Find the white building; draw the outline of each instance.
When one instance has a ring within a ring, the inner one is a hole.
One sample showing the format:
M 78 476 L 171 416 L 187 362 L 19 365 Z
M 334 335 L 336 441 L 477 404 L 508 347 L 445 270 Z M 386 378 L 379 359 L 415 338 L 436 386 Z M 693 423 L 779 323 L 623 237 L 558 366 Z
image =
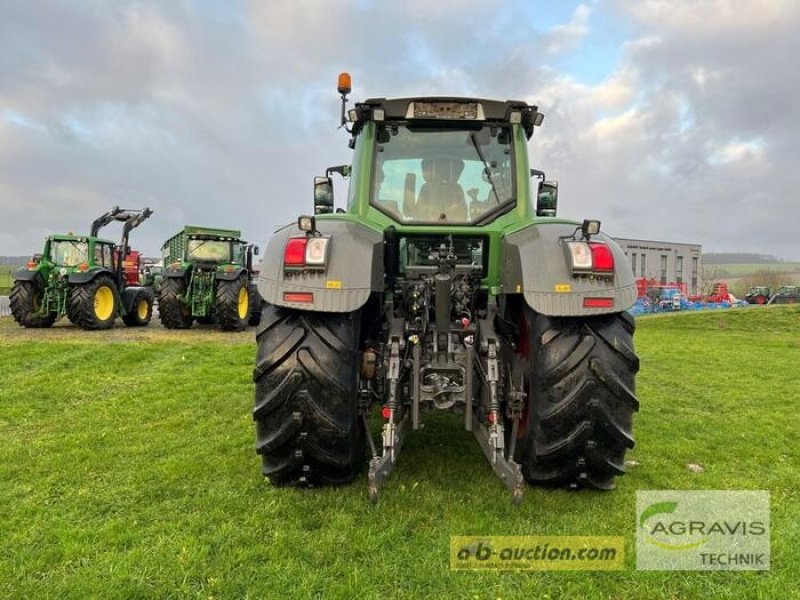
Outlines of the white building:
M 634 276 L 638 279 L 643 278 L 654 280 L 659 284 L 686 283 L 688 295 L 702 294 L 702 245 L 694 244 L 620 238 L 615 238 L 630 261 Z

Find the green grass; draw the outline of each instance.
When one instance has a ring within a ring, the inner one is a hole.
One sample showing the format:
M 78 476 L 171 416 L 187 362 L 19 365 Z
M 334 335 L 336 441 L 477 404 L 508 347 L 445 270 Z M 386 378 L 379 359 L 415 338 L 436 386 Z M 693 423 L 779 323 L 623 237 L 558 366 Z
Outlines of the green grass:
M 724 276 L 740 277 L 768 271 L 792 274 L 800 274 L 800 262 L 786 262 L 784 263 L 752 264 L 713 264 L 705 265 L 706 268 L 716 269 Z
M 13 283 L 12 274 L 15 269 L 16 268 L 5 265 L 0 265 L 0 296 L 8 294 Z
M 458 418 L 444 414 L 426 415 L 426 428 L 411 435 L 378 505 L 369 504 L 364 474 L 350 487 L 306 491 L 271 488 L 260 475 L 251 419 L 253 344 L 251 335 L 118 329 L 107 333 L 86 333 L 65 325 L 49 331 L 21 331 L 7 319 L 0 319 L 0 441 L 0 597 L 206 598 L 394 598 L 765 598 L 789 597 L 800 578 L 800 476 L 797 453 L 800 444 L 797 411 L 800 308 L 772 307 L 763 309 L 689 314 L 641 319 L 636 339 L 643 366 L 637 384 L 643 408 L 635 423 L 637 446 L 628 457 L 638 462 L 610 493 L 528 489 L 521 507 L 515 507 Z M 634 567 L 635 490 L 670 489 L 768 489 L 772 495 L 772 568 L 770 572 L 638 572 Z M 626 538 L 626 571 L 609 573 L 569 572 L 508 573 L 449 571 L 449 536 L 460 535 L 620 535 Z M 704 473 L 690 473 L 687 463 L 703 464 Z

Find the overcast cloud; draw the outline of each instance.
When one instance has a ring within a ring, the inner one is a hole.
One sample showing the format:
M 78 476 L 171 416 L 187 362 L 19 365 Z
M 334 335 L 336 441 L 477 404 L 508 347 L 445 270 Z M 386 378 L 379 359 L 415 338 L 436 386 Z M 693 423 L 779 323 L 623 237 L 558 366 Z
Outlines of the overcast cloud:
M 328 166 L 348 161 L 347 137 L 337 127 L 336 73 L 349 69 L 354 79 L 353 99 L 436 93 L 522 99 L 537 103 L 547 117 L 530 144 L 535 164 L 560 181 L 560 214 L 574 218 L 599 217 L 611 235 L 703 243 L 705 251 L 754 251 L 800 260 L 799 244 L 800 82 L 794 61 L 800 54 L 800 3 L 789 0 L 614 0 L 583 3 L 467 0 L 397 2 L 282 0 L 219 3 L 203 0 L 176 2 L 46 2 L 5 0 L 0 13 L 0 255 L 31 254 L 48 232 L 86 229 L 95 216 L 113 205 L 154 208 L 155 216 L 134 234 L 134 245 L 154 256 L 163 240 L 186 223 L 241 227 L 249 240 L 264 244 L 273 230 L 311 208 L 311 180 Z

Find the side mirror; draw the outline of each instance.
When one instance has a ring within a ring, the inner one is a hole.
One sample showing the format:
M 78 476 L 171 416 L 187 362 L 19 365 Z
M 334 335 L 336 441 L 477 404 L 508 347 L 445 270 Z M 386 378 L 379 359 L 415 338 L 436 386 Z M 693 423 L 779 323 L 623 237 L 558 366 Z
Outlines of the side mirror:
M 253 254 L 257 256 L 260 254 L 260 247 L 256 245 L 253 249 Z
M 555 217 L 557 211 L 558 181 L 543 181 L 539 187 L 536 210 L 536 215 L 543 217 Z
M 333 212 L 334 200 L 333 184 L 330 177 L 314 177 L 314 214 L 327 214 Z

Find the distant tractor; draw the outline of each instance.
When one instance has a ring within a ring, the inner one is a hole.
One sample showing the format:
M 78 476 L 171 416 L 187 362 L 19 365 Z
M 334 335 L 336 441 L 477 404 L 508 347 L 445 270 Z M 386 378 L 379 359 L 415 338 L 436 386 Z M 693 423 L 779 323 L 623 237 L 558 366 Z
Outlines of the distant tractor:
M 745 296 L 744 300 L 750 304 L 758 304 L 760 305 L 767 304 L 771 296 L 770 289 L 769 287 L 752 287 Z
M 800 287 L 796 286 L 783 286 L 778 288 L 774 294 L 770 299 L 768 303 L 771 304 L 797 304 L 800 300 Z
M 258 325 L 261 317 L 261 298 L 254 283 L 253 256 L 258 254 L 258 247 L 241 240 L 241 231 L 192 226 L 186 227 L 166 241 L 162 247 L 164 266 L 160 276 L 161 280 L 158 290 L 159 318 L 167 329 L 188 329 L 196 319 L 201 324 L 217 324 L 220 329 L 228 331 L 241 331 L 249 325 Z
M 69 234 L 49 236 L 45 242 L 44 250 L 14 275 L 15 282 L 10 295 L 10 305 L 14 318 L 19 325 L 30 328 L 50 327 L 55 321 L 66 315 L 71 322 L 87 330 L 110 329 L 119 315 L 127 326 L 146 326 L 151 319 L 154 296 L 152 289 L 140 284 L 138 278 L 138 253 L 128 247 L 129 232 L 152 215 L 151 209 L 132 210 L 115 207 L 92 222 L 89 236 Z M 98 237 L 100 229 L 114 221 L 123 223 L 123 233 L 119 244 Z

